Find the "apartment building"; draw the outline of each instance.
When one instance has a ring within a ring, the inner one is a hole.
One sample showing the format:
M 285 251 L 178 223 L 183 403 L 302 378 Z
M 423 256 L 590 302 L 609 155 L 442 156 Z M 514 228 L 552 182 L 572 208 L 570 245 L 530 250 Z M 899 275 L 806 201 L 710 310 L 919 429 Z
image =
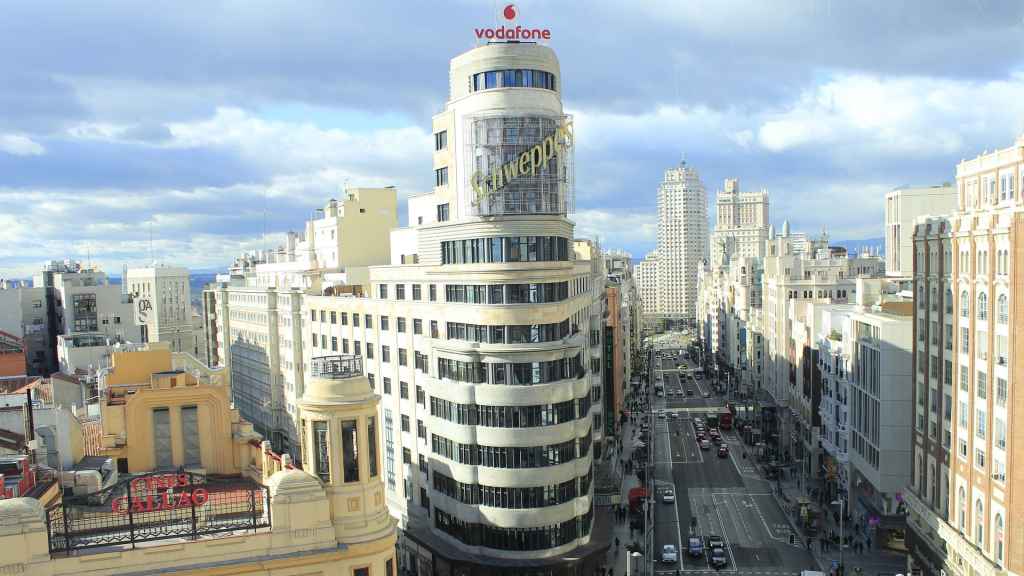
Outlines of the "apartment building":
M 980 575 L 1014 573 L 1024 570 L 1024 546 L 1017 537 L 1015 488 L 1024 484 L 1024 476 L 1012 472 L 1021 447 L 1013 443 L 1015 431 L 1011 415 L 1024 407 L 1012 386 L 1024 377 L 1024 364 L 1019 361 L 1024 349 L 1012 330 L 1019 318 L 1017 297 L 1023 278 L 1018 267 L 1024 231 L 1024 135 L 1011 146 L 961 161 L 956 168 L 957 208 L 950 216 L 920 219 L 915 228 L 913 275 L 919 303 L 915 310 L 915 366 L 914 451 L 912 477 L 907 496 L 912 555 L 910 568 L 921 572 Z
M 56 321 L 52 318 L 46 288 L 30 286 L 26 283 L 5 281 L 0 281 L 0 331 L 20 340 L 26 369 L 29 376 L 45 376 L 57 370 L 58 365 L 54 343 L 56 327 Z
M 775 440 L 775 447 L 782 460 L 797 463 L 799 472 L 811 478 L 820 478 L 821 454 L 818 439 L 820 424 L 820 376 L 816 363 L 817 345 L 814 309 L 807 304 L 850 303 L 855 295 L 857 278 L 881 276 L 884 272 L 884 264 L 880 257 L 867 255 L 850 255 L 844 248 L 829 246 L 827 235 L 810 242 L 800 235 L 790 235 L 788 223 L 784 223 L 782 234 L 776 236 L 770 231 L 762 279 L 764 347 L 765 356 L 762 386 L 780 409 L 776 423 L 766 422 L 765 437 Z
M 603 258 L 596 243 L 574 241 L 572 220 L 572 123 L 561 106 L 562 77 L 557 58 L 549 47 L 537 44 L 492 42 L 457 56 L 450 62 L 450 100 L 434 120 L 434 191 L 409 198 L 409 225 L 391 233 L 391 265 L 369 268 L 369 290 L 360 295 L 305 296 L 303 340 L 307 362 L 324 354 L 353 354 L 362 357 L 366 373 L 380 398 L 385 499 L 403 529 L 402 554 L 424 574 L 441 569 L 462 573 L 540 574 L 590 573 L 599 561 L 601 545 L 591 537 L 595 518 L 592 499 L 593 461 L 599 456 L 602 435 L 603 361 L 607 279 Z
M 298 457 L 297 401 L 303 394 L 308 354 L 304 354 L 302 305 L 305 295 L 345 291 L 359 293 L 368 276 L 367 265 L 387 263 L 390 256 L 390 231 L 397 226 L 397 190 L 393 188 L 348 188 L 341 199 L 332 199 L 314 213 L 302 233 L 289 232 L 284 244 L 275 249 L 240 256 L 227 273 L 218 275 L 215 282 L 204 291 L 203 301 L 206 348 L 211 364 L 227 368 L 231 374 L 233 399 L 246 419 L 271 442 L 275 450 Z

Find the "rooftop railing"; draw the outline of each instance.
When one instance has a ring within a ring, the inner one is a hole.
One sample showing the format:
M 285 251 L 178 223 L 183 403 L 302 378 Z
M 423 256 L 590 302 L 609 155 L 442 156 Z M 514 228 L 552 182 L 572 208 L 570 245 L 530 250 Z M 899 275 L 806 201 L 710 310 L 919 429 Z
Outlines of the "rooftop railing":
M 313 377 L 329 379 L 345 379 L 363 375 L 362 359 L 360 356 L 350 355 L 333 355 L 313 358 L 311 369 Z

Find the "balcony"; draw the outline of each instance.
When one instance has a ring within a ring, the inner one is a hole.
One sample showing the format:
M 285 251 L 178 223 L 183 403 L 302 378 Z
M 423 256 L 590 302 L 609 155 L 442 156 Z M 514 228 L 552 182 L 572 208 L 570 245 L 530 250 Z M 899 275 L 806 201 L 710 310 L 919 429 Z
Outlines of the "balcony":
M 311 373 L 314 378 L 332 379 L 336 380 L 357 377 L 363 375 L 362 357 L 353 355 L 334 355 L 313 358 L 311 364 Z

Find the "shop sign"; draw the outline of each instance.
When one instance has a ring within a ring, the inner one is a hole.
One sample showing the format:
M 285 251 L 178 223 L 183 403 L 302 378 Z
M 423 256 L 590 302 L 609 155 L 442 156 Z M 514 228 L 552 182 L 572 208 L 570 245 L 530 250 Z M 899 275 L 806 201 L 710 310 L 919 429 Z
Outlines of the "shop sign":
M 116 498 L 111 501 L 111 511 L 119 514 L 151 512 L 203 506 L 209 501 L 209 495 L 206 489 L 193 487 L 187 474 L 166 474 L 133 479 L 130 484 L 130 496 L 124 496 Z M 175 494 L 174 488 L 181 488 L 185 490 Z M 156 491 L 163 489 L 162 494 Z
M 514 27 L 508 26 L 499 26 L 495 28 L 478 28 L 474 29 L 476 36 L 478 40 L 510 40 L 514 41 L 523 40 L 550 40 L 551 36 L 551 29 L 529 28 L 525 28 L 519 24 Z M 514 4 L 510 4 L 504 7 L 502 14 L 506 21 L 512 21 L 516 19 L 517 15 L 517 9 Z
M 556 155 L 563 159 L 568 148 L 572 146 L 573 139 L 571 118 L 566 117 L 558 128 L 539 143 L 509 162 L 496 168 L 490 175 L 486 175 L 481 171 L 477 171 L 471 176 L 470 181 L 475 197 L 475 204 L 479 202 L 490 195 L 498 192 L 516 179 L 527 175 L 532 176 L 536 174 L 538 170 L 545 170 L 550 160 Z

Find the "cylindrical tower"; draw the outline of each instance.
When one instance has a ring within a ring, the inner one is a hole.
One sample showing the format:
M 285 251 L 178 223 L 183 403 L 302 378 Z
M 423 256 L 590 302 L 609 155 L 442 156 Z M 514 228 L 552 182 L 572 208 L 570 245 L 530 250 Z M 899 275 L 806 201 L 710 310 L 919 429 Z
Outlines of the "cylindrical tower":
M 444 112 L 434 117 L 436 188 L 429 201 L 436 204 L 436 212 L 410 205 L 410 221 L 420 212 L 428 218 L 419 232 L 419 264 L 433 265 L 431 279 L 443 285 L 442 327 L 430 342 L 437 373 L 428 381 L 430 450 L 428 490 L 434 534 L 461 551 L 477 556 L 529 562 L 563 556 L 589 543 L 592 521 L 593 436 L 599 429 L 600 379 L 591 378 L 589 352 L 593 298 L 590 263 L 574 261 L 573 224 L 566 216 L 573 209 L 572 122 L 562 111 L 560 67 L 552 49 L 532 43 L 491 43 L 466 52 L 450 61 L 450 99 Z

